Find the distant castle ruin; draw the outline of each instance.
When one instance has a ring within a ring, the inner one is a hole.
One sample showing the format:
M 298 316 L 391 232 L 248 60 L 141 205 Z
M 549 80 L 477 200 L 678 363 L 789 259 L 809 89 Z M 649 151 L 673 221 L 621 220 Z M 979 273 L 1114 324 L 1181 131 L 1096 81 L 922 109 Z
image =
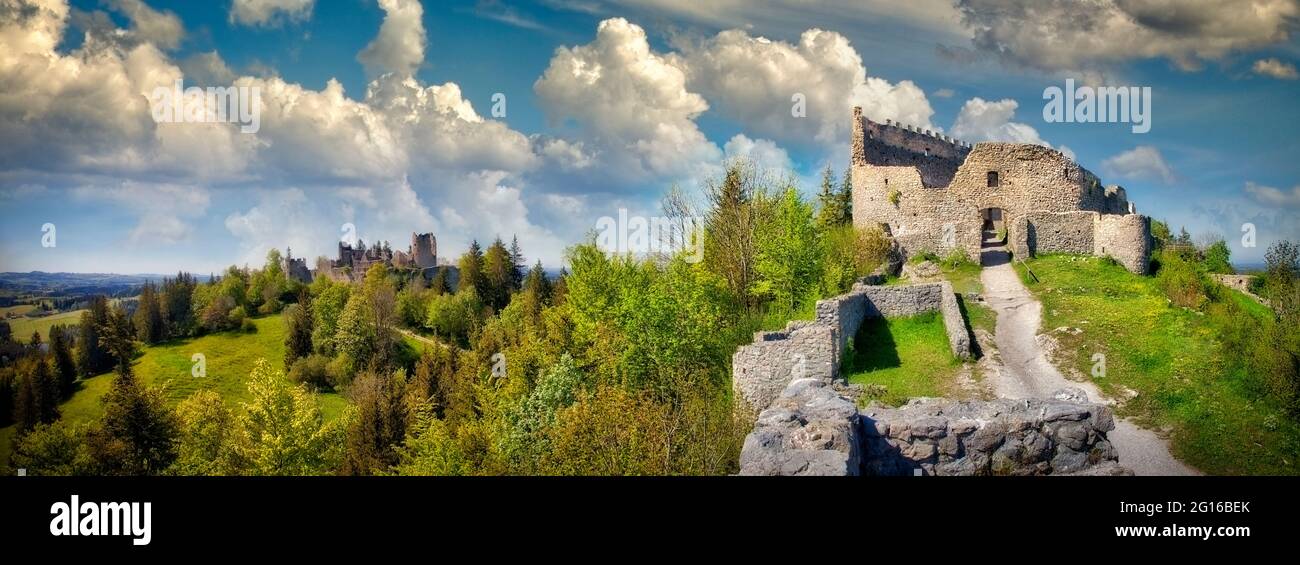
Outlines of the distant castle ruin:
M 340 241 L 338 245 L 338 256 L 333 261 L 325 258 L 318 259 L 316 273 L 317 277 L 323 275 L 340 282 L 352 282 L 361 279 L 371 266 L 378 264 L 400 269 L 419 269 L 428 278 L 432 271 L 439 267 L 437 252 L 437 239 L 432 233 L 413 233 L 410 246 L 406 251 L 391 249 L 386 242 L 367 247 L 363 241 L 358 241 L 355 247 L 348 243 Z
M 1112 257 L 1132 272 L 1146 274 L 1150 244 L 1150 219 L 1138 214 L 1121 186 L 1102 187 L 1098 177 L 1055 149 L 1033 144 L 985 142 L 972 145 L 938 133 L 889 121 L 882 124 L 864 118 L 860 107 L 853 108 L 851 156 L 854 224 L 860 227 L 880 227 L 897 242 L 905 258 L 925 251 L 943 256 L 957 251 L 977 262 L 987 233 L 1005 230 L 1009 249 L 1020 257 L 1053 251 Z

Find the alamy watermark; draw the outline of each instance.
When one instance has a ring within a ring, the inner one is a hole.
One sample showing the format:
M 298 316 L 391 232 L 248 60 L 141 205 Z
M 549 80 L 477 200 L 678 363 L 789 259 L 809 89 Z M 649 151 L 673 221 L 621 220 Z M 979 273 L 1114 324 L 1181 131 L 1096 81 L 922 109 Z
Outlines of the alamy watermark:
M 1043 119 L 1049 123 L 1131 123 L 1132 133 L 1148 133 L 1151 128 L 1152 87 L 1120 86 L 1076 87 L 1074 79 L 1066 79 L 1064 88 L 1052 86 L 1043 90 L 1043 99 L 1047 101 L 1043 110 Z
M 627 209 L 619 208 L 617 218 L 606 216 L 599 218 L 596 223 L 596 245 L 602 251 L 613 254 L 647 255 L 651 254 L 674 255 L 680 252 L 685 254 L 685 260 L 689 263 L 700 263 L 704 257 L 703 219 L 694 217 L 659 217 L 630 216 Z
M 210 87 L 206 88 L 193 87 L 185 88 L 182 79 L 177 79 L 173 85 L 156 87 L 149 98 L 152 117 L 158 123 L 231 123 L 239 125 L 242 133 L 257 133 L 260 129 L 261 100 L 259 87 L 253 86 Z

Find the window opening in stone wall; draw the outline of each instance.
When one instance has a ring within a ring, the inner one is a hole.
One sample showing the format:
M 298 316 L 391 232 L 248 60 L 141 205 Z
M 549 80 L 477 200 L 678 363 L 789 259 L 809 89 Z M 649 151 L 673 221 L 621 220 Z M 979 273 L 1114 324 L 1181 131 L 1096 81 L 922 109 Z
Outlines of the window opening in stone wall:
M 999 187 L 1000 183 L 999 176 L 998 172 L 994 171 L 989 171 L 987 175 L 987 186 L 990 188 L 995 188 Z

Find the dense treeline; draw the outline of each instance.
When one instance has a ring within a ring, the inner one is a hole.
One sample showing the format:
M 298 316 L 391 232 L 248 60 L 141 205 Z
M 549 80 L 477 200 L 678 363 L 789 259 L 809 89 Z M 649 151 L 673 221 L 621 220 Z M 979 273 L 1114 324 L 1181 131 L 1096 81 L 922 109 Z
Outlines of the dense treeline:
M 35 473 L 326 474 L 720 474 L 733 472 L 748 422 L 745 409 L 732 401 L 729 374 L 730 354 L 757 329 L 809 314 L 816 299 L 841 292 L 881 263 L 889 246 L 882 233 L 852 228 L 847 185 L 827 170 L 815 205 L 789 180 L 766 177 L 744 163 L 734 163 L 704 187 L 697 202 L 676 190 L 664 204 L 670 217 L 702 217 L 702 260 L 691 251 L 642 257 L 605 252 L 592 241 L 571 247 L 560 275 L 549 278 L 538 261 L 530 267 L 517 240 L 496 239 L 484 249 L 475 241 L 459 260 L 457 282 L 442 268 L 429 279 L 375 265 L 354 285 L 319 277 L 307 287 L 286 279 L 274 250 L 261 270 L 230 268 L 221 278 L 200 284 L 185 274 L 144 288 L 133 317 L 102 303 L 87 312 L 76 348 L 76 375 L 117 371 L 103 419 L 93 424 L 71 425 L 49 416 L 23 428 L 13 459 Z M 282 314 L 286 325 L 284 358 L 260 362 L 249 377 L 250 403 L 231 407 L 213 392 L 199 392 L 170 409 L 130 374 L 131 346 L 211 332 L 238 330 L 252 314 Z M 339 420 L 325 424 L 311 391 L 344 391 L 352 405 Z M 414 332 L 433 342 L 412 356 L 401 332 Z M 121 426 L 122 414 L 139 412 L 131 426 Z

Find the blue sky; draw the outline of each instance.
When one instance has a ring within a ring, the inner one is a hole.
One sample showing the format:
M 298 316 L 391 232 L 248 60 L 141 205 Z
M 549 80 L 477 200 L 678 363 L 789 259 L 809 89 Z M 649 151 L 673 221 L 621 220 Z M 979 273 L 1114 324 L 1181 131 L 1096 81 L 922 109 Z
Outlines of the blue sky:
M 789 168 L 809 193 L 823 165 L 842 172 L 847 160 L 849 108 L 859 103 L 873 119 L 900 119 L 967 139 L 1037 142 L 1064 149 L 1110 184 L 1124 185 L 1141 212 L 1201 234 L 1226 235 L 1239 262 L 1256 262 L 1275 239 L 1300 240 L 1300 120 L 1296 0 L 1262 0 L 1248 13 L 1245 0 L 1172 8 L 1162 0 L 1117 0 L 1088 4 L 1032 0 L 804 1 L 554 0 L 535 2 L 376 0 L 241 0 L 210 2 L 134 0 L 0 0 L 0 271 L 141 272 L 214 271 L 230 264 L 258 264 L 269 247 L 292 246 L 299 256 L 331 255 L 343 224 L 352 223 L 365 240 L 387 239 L 404 248 L 412 231 L 435 231 L 442 256 L 455 257 L 468 242 L 518 234 L 527 254 L 556 266 L 566 248 L 621 208 L 652 216 L 670 185 L 691 191 L 727 157 L 746 156 L 773 170 Z M 260 132 L 243 135 L 231 124 L 156 124 L 149 115 L 149 92 L 178 78 L 190 86 L 256 86 L 264 104 Z M 1135 135 L 1128 124 L 1045 123 L 1043 90 L 1069 79 L 1090 84 L 1152 87 L 1152 131 Z M 807 117 L 790 118 L 792 92 L 808 99 Z M 1241 247 L 1241 225 L 1256 225 L 1257 247 Z M 57 246 L 41 246 L 45 223 L 56 226 Z M 506 114 L 493 116 L 493 95 L 505 95 Z

